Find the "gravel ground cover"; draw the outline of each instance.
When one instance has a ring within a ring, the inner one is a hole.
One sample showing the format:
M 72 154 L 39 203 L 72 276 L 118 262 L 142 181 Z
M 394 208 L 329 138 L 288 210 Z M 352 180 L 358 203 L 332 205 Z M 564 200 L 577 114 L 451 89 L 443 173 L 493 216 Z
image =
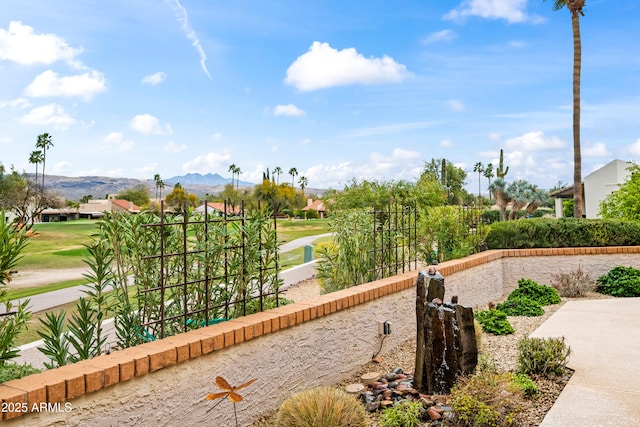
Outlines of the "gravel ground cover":
M 517 365 L 518 349 L 518 342 L 521 338 L 529 336 L 540 325 L 560 308 L 570 298 L 563 298 L 561 303 L 544 307 L 545 315 L 534 317 L 508 317 L 509 321 L 515 330 L 514 334 L 499 336 L 483 333 L 481 353 L 489 355 L 500 372 L 515 371 Z M 538 426 L 554 403 L 571 376 L 571 370 L 567 370 L 566 374 L 553 379 L 549 379 L 538 377 L 533 378 L 540 391 L 539 395 L 532 399 L 523 399 L 519 404 L 520 410 L 516 422 L 519 427 Z M 336 386 L 343 387 L 352 383 L 358 383 L 362 374 L 374 371 L 384 373 L 389 372 L 398 366 L 406 371 L 413 371 L 415 363 L 415 339 L 410 339 L 402 345 L 384 353 L 384 357 L 379 363 L 371 361 L 359 368 Z M 320 290 L 315 279 L 309 279 L 290 287 L 286 292 L 285 297 L 297 302 L 312 298 L 320 295 Z M 253 423 L 253 427 L 267 427 L 272 425 L 274 419 L 273 414 L 268 414 Z M 369 414 L 369 427 L 381 427 L 379 413 Z M 599 294 L 592 293 L 585 298 L 607 298 Z M 430 425 L 426 422 L 424 426 Z

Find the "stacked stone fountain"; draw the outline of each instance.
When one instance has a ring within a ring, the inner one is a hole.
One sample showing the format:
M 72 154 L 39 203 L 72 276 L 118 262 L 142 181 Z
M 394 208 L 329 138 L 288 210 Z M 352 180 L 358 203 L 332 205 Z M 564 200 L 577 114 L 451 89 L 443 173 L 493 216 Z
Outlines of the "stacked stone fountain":
M 445 291 L 444 277 L 439 274 L 433 266 L 426 271 L 420 271 L 417 282 L 416 311 L 417 328 L 416 347 L 416 358 L 414 376 L 414 388 L 422 393 L 443 395 L 448 393 L 455 383 L 457 376 L 473 373 L 477 364 L 478 354 L 475 332 L 473 309 L 457 304 L 457 297 L 453 296 L 451 305 L 443 303 Z

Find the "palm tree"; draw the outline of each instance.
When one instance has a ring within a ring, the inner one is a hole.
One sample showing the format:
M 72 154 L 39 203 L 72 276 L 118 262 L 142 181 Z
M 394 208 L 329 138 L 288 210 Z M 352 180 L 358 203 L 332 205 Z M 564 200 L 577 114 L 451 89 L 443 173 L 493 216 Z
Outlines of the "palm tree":
M 238 168 L 235 164 L 231 164 L 230 166 L 229 164 L 228 173 L 229 171 L 232 175 L 232 188 L 234 184 L 234 179 L 236 172 L 236 171 Z
M 288 174 L 292 176 L 292 187 L 294 187 L 294 182 L 295 176 L 299 175 L 298 174 L 297 168 L 293 167 L 289 169 Z
M 276 175 L 277 179 L 277 185 L 279 185 L 279 177 L 282 172 L 283 172 L 281 168 L 282 167 L 276 166 L 273 171 L 273 174 Z
M 580 16 L 584 16 L 583 9 L 585 5 L 585 0 L 554 0 L 554 10 L 559 10 L 566 6 L 571 14 L 571 18 L 573 37 L 574 54 L 573 63 L 573 125 L 574 159 L 574 180 L 573 184 L 574 214 L 574 218 L 582 218 L 582 212 L 583 198 L 582 189 L 581 166 L 580 129 L 580 106 L 581 52 Z
M 494 168 L 492 163 L 488 163 L 484 171 L 483 176 L 488 179 L 488 185 L 490 188 L 491 184 L 491 178 L 495 177 L 494 172 Z M 489 192 L 489 199 L 491 202 L 491 192 Z
M 510 200 L 506 192 L 506 183 L 504 179 L 499 177 L 495 179 L 493 183 L 489 187 L 490 192 L 493 193 L 497 205 L 500 213 L 501 220 L 504 221 L 506 220 L 506 206 Z
M 46 155 L 46 150 L 54 146 L 52 140 L 52 136 L 47 133 L 39 134 L 37 138 L 36 148 L 41 148 L 43 151 L 42 156 L 43 154 L 42 161 L 43 166 L 42 171 L 42 191 L 44 191 L 45 185 L 45 177 Z
M 303 198 L 304 196 L 304 190 L 308 185 L 308 178 L 304 176 L 300 176 L 298 182 L 300 186 L 302 192 Z
M 507 195 L 513 202 L 511 211 L 509 215 L 509 220 L 516 219 L 519 212 L 522 209 L 529 203 L 532 198 L 532 194 L 533 192 L 531 184 L 524 180 L 521 179 L 514 182 L 507 187 L 506 192 Z
M 30 153 L 29 159 L 29 163 L 34 164 L 36 165 L 35 178 L 35 186 L 37 192 L 38 184 L 38 165 L 43 162 L 43 156 L 42 151 L 38 150 L 35 150 Z
M 158 174 L 156 173 L 153 178 L 155 183 L 156 190 L 155 197 L 157 201 L 159 199 L 158 195 L 159 191 L 159 185 L 161 181 L 161 179 L 160 174 Z
M 545 205 L 550 202 L 550 198 L 549 193 L 545 190 L 543 190 L 538 187 L 533 185 L 530 199 L 525 212 L 527 216 L 531 214 L 540 207 Z
M 235 172 L 237 177 L 236 180 L 236 191 L 238 191 L 239 183 L 239 177 L 242 172 L 240 168 L 238 167 L 236 167 Z
M 485 171 L 484 166 L 482 162 L 476 162 L 474 166 L 474 167 L 473 171 L 478 173 L 479 177 L 479 181 L 478 185 L 479 189 L 478 194 L 478 205 L 481 205 L 481 179 L 482 173 Z

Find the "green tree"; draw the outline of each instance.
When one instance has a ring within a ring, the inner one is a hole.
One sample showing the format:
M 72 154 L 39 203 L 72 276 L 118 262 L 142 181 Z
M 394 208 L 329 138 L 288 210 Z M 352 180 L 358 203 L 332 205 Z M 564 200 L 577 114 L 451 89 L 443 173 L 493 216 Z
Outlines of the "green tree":
M 116 196 L 117 199 L 123 199 L 133 203 L 141 207 L 145 207 L 149 206 L 150 202 L 149 188 L 143 184 L 139 184 L 132 187 L 124 190 L 118 193 Z
M 608 195 L 600 204 L 599 215 L 605 218 L 630 220 L 635 221 L 640 220 L 640 167 L 634 163 L 629 168 L 630 175 L 625 183 L 616 191 Z
M 422 175 L 429 175 L 442 182 L 446 191 L 448 204 L 461 204 L 466 198 L 467 192 L 464 188 L 467 173 L 461 168 L 456 166 L 446 159 L 436 159 L 432 158 L 430 162 L 425 162 L 423 169 Z
M 554 10 L 559 10 L 566 6 L 571 15 L 571 21 L 573 37 L 573 46 L 574 50 L 573 61 L 573 132 L 574 166 L 573 194 L 574 202 L 574 218 L 582 218 L 583 197 L 582 193 L 581 158 L 580 125 L 581 103 L 580 93 L 581 79 L 581 45 L 580 22 L 580 16 L 584 16 L 583 9 L 585 5 L 585 0 L 554 0 Z
M 520 210 L 526 207 L 532 196 L 532 186 L 525 180 L 517 180 L 510 184 L 506 189 L 507 196 L 512 202 L 512 208 L 509 216 L 509 220 L 516 219 Z
M 182 206 L 192 207 L 196 207 L 198 202 L 196 194 L 188 193 L 178 182 L 174 187 L 171 193 L 167 194 L 165 201 L 170 207 L 178 208 Z
M 45 176 L 46 158 L 46 154 L 48 149 L 54 146 L 52 140 L 52 136 L 47 133 L 44 133 L 37 136 L 36 148 L 42 149 L 42 165 L 43 163 L 42 172 L 42 182 L 41 189 L 44 193 L 45 185 Z

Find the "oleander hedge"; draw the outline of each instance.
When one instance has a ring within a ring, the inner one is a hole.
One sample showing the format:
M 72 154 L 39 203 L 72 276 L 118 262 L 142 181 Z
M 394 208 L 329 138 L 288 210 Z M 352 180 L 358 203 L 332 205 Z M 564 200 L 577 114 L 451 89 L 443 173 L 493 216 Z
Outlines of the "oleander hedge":
M 537 218 L 531 218 L 512 221 L 505 221 L 492 224 L 486 242 L 488 249 L 514 249 L 537 248 L 622 246 L 631 246 L 640 245 L 640 222 L 598 219 L 586 219 L 564 218 L 559 219 Z

